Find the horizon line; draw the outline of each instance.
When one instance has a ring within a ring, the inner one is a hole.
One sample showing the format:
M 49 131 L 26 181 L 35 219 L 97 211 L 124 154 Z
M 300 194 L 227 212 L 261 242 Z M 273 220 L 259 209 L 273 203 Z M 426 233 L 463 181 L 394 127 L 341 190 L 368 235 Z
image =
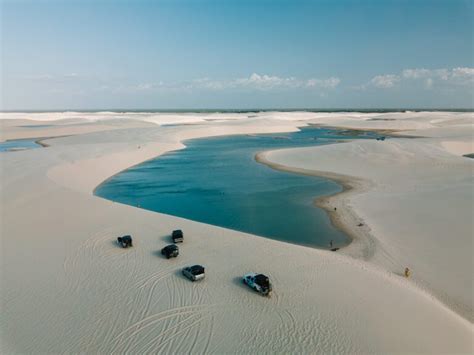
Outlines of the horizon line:
M 440 107 L 436 108 L 422 107 L 359 107 L 344 107 L 322 108 L 300 107 L 291 108 L 268 107 L 264 108 L 83 108 L 35 109 L 10 109 L 4 110 L 0 109 L 0 113 L 33 113 L 56 112 L 114 112 L 118 113 L 125 112 L 205 112 L 263 112 L 280 111 L 284 112 L 297 111 L 322 112 L 364 112 L 393 111 L 397 112 L 402 111 L 413 111 L 417 112 L 426 111 L 445 111 L 449 112 L 464 111 L 474 111 L 474 107 L 468 107 L 446 108 Z

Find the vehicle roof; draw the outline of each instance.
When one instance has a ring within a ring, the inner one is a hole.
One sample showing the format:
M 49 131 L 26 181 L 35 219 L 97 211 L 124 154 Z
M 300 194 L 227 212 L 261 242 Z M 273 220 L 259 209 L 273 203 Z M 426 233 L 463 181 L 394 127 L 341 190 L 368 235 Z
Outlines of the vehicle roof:
M 194 274 L 195 273 L 203 273 L 205 268 L 203 266 L 199 265 L 194 265 L 187 268 L 188 269 Z
M 197 265 L 190 266 L 190 268 L 205 268 L 203 266 L 196 264 Z
M 269 284 L 269 279 L 266 275 L 260 274 L 259 274 L 254 277 L 256 283 L 263 286 L 268 286 Z

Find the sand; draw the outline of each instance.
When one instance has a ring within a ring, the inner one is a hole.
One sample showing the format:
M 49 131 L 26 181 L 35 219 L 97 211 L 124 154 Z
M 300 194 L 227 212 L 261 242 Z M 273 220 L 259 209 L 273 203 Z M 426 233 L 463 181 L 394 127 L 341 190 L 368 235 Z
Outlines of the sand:
M 154 115 L 152 122 L 129 115 L 117 117 L 81 117 L 68 124 L 59 113 L 48 123 L 54 127 L 24 128 L 11 124 L 24 116 L 3 117 L 2 138 L 67 136 L 44 141 L 49 147 L 1 154 L 1 293 L 1 353 L 322 353 L 471 353 L 473 332 L 468 301 L 472 294 L 472 270 L 465 257 L 472 254 L 472 217 L 471 196 L 465 192 L 472 183 L 472 161 L 449 152 L 442 142 L 468 142 L 466 127 L 472 126 L 471 114 L 432 113 L 402 114 L 328 114 L 271 112 L 208 118 L 205 114 L 165 116 L 167 124 L 186 121 L 187 125 L 160 126 L 160 115 Z M 289 167 L 341 175 L 367 189 L 353 188 L 349 194 L 340 194 L 352 211 L 340 210 L 341 225 L 354 229 L 344 216 L 363 219 L 373 245 L 351 243 L 352 253 L 334 253 L 280 242 L 115 203 L 93 196 L 93 189 L 104 180 L 126 168 L 171 150 L 184 148 L 184 139 L 217 135 L 293 131 L 309 123 L 368 129 L 403 129 L 406 134 L 431 136 L 420 140 L 402 138 L 383 141 L 360 141 L 314 148 L 302 155 L 299 149 L 265 153 L 267 160 Z M 267 273 L 275 286 L 271 298 L 261 297 L 240 283 L 242 274 L 252 271 Z M 184 230 L 186 240 L 177 259 L 165 260 L 158 251 L 169 242 L 170 231 L 178 227 Z M 194 284 L 180 276 L 180 268 L 197 262 L 207 266 L 206 280 Z M 128 250 L 119 249 L 114 240 L 122 234 L 133 234 L 135 247 Z M 413 279 L 405 279 L 397 274 L 405 264 L 413 268 Z M 423 199 L 428 198 L 430 213 L 411 215 L 413 211 L 427 206 Z M 444 230 L 438 215 L 447 212 L 450 219 Z M 395 211 L 400 214 L 398 223 L 386 217 Z M 396 164 L 407 164 L 406 170 L 396 170 Z M 445 204 L 458 213 L 446 211 Z M 423 188 L 418 181 L 428 179 Z M 424 229 L 427 220 L 432 227 Z
M 304 169 L 307 174 L 321 175 L 330 172 L 354 189 L 347 194 L 341 194 L 319 202 L 332 212 L 334 206 L 339 210 L 333 220 L 350 234 L 357 243 L 349 247 L 345 253 L 357 257 L 362 257 L 401 275 L 406 266 L 412 270 L 413 280 L 472 322 L 474 318 L 473 311 L 472 257 L 473 235 L 473 160 L 461 156 L 469 151 L 468 144 L 472 146 L 473 118 L 468 116 L 461 120 L 454 115 L 453 120 L 436 120 L 437 127 L 416 130 L 416 135 L 425 137 L 416 139 L 394 138 L 385 141 L 361 140 L 336 145 L 275 151 L 261 154 L 260 160 L 276 168 L 290 170 Z M 358 244 L 364 244 L 363 248 L 353 248 Z M 363 226 L 357 227 L 360 222 Z

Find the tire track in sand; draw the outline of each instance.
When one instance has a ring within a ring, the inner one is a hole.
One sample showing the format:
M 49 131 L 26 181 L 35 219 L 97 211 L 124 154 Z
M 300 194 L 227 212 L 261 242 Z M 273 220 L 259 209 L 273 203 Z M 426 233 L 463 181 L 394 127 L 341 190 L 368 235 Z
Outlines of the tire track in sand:
M 122 353 L 126 352 L 125 348 L 119 351 L 120 346 L 121 347 L 129 348 L 135 337 L 138 334 L 149 327 L 158 323 L 166 321 L 167 319 L 179 317 L 190 314 L 195 314 L 199 312 L 199 308 L 208 307 L 205 305 L 196 305 L 192 306 L 182 307 L 167 310 L 151 315 L 132 324 L 115 336 L 111 342 L 115 344 L 110 352 L 112 354 L 117 352 Z

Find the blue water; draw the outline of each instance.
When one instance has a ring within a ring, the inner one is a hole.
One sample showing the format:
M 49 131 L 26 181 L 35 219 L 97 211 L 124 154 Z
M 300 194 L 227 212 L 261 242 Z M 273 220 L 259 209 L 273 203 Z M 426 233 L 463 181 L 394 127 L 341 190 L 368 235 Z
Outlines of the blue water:
M 314 199 L 319 196 L 333 194 L 341 190 L 341 186 L 330 180 L 277 171 L 255 162 L 254 156 L 259 151 L 291 147 L 311 146 L 332 143 L 342 139 L 375 138 L 375 133 L 363 132 L 339 131 L 314 127 L 303 129 L 299 132 L 264 135 L 244 135 L 199 139 L 186 141 L 187 148 L 169 153 L 129 169 L 111 178 L 95 190 L 96 195 L 115 201 L 155 211 L 297 244 L 328 249 L 331 239 L 334 247 L 346 245 L 349 241 L 346 235 L 332 226 L 326 213 L 313 205 Z
M 29 149 L 41 147 L 42 146 L 36 143 L 36 139 L 21 139 L 19 140 L 13 140 L 2 142 L 0 142 L 0 152 L 7 152 L 11 151 Z

